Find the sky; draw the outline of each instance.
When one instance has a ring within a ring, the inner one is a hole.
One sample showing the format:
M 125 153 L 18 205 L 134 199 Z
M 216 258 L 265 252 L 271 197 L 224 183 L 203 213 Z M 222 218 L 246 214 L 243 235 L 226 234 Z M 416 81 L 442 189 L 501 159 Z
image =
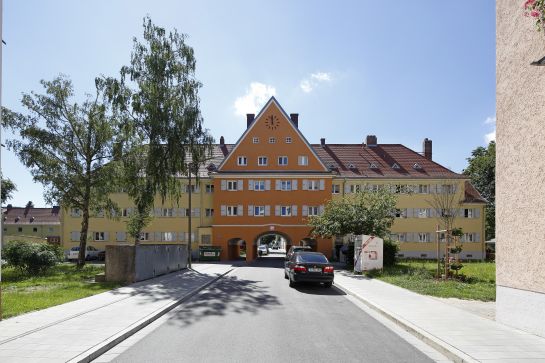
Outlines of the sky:
M 299 128 L 310 143 L 319 143 L 322 137 L 329 143 L 363 143 L 366 135 L 375 134 L 379 143 L 399 143 L 421 152 L 423 138 L 433 139 L 433 160 L 459 173 L 466 167 L 471 151 L 495 138 L 495 2 L 491 0 L 467 0 L 445 1 L 428 0 L 356 1 L 292 0 L 258 1 L 163 1 L 107 0 L 84 1 L 62 0 L 4 0 L 3 30 L 2 105 L 15 111 L 26 112 L 20 102 L 23 93 L 43 92 L 39 80 L 50 80 L 62 73 L 70 77 L 80 99 L 94 91 L 94 78 L 100 75 L 118 76 L 120 67 L 129 63 L 133 37 L 142 38 L 142 18 L 148 14 L 155 24 L 187 34 L 187 43 L 194 48 L 197 61 L 196 77 L 204 84 L 200 91 L 202 113 L 205 126 L 217 140 L 224 135 L 226 143 L 235 143 L 246 127 L 246 113 L 256 113 L 273 94 L 287 113 L 299 113 Z M 34 183 L 29 172 L 9 150 L 2 148 L 1 162 L 4 175 L 14 181 L 18 190 L 8 203 L 22 207 L 31 199 L 37 207 L 45 205 L 42 185 Z M 2 131 L 2 140 L 16 136 Z

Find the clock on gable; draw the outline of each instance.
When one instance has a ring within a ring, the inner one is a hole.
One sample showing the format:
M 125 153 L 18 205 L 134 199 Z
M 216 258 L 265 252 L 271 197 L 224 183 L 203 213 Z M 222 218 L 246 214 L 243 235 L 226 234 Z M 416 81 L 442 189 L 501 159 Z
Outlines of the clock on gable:
M 278 117 L 274 115 L 270 115 L 266 117 L 265 123 L 266 127 L 272 130 L 274 130 L 278 128 L 280 123 Z

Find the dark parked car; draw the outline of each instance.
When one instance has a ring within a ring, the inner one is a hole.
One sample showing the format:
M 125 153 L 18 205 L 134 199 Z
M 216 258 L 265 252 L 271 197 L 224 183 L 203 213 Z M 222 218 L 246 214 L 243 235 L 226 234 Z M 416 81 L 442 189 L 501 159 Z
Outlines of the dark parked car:
M 331 287 L 334 280 L 334 268 L 323 254 L 318 252 L 294 252 L 285 265 L 285 278 L 289 279 L 290 287 L 294 287 L 297 282 L 314 282 L 323 283 L 325 287 Z
M 295 252 L 301 252 L 306 251 L 310 252 L 311 251 L 311 247 L 307 246 L 291 246 L 289 250 L 286 255 L 286 261 L 289 261 L 292 256 Z

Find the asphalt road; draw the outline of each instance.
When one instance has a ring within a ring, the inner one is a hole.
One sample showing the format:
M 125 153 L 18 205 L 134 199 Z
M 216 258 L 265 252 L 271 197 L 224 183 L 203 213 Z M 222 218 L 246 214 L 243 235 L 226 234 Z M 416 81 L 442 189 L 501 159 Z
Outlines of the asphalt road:
M 306 285 L 291 289 L 283 276 L 283 260 L 276 258 L 263 258 L 251 266 L 240 267 L 172 312 L 169 319 L 116 358 L 116 362 L 428 362 L 432 360 L 371 317 L 347 299 L 341 291 L 334 288 L 327 289 L 320 286 Z

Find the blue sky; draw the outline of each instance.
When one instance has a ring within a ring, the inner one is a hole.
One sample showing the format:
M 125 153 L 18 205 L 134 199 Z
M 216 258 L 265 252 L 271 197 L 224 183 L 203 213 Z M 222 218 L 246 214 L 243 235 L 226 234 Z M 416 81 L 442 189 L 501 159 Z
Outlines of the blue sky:
M 2 104 L 9 108 L 21 111 L 20 101 L 22 92 L 41 91 L 39 79 L 51 79 L 61 72 L 71 77 L 79 95 L 93 92 L 94 77 L 101 74 L 116 76 L 121 65 L 128 64 L 134 36 L 141 38 L 143 17 L 148 13 L 156 24 L 188 34 L 188 42 L 195 50 L 197 61 L 197 76 L 204 85 L 200 93 L 205 124 L 217 140 L 223 135 L 228 143 L 234 143 L 245 129 L 245 113 L 257 111 L 271 95 L 275 96 L 287 112 L 300 114 L 300 128 L 311 144 L 325 137 L 328 143 L 361 143 L 368 134 L 376 134 L 380 143 L 400 143 L 421 152 L 424 137 L 433 139 L 434 160 L 459 173 L 467 164 L 466 159 L 474 148 L 485 144 L 495 130 L 495 4 L 494 0 L 420 1 L 235 1 L 72 1 L 4 0 L 3 38 L 7 43 L 3 49 Z M 30 199 L 38 206 L 43 206 L 42 185 L 33 183 L 29 173 L 13 154 L 4 149 L 2 153 L 2 171 L 17 184 L 19 190 L 10 203 L 22 206 Z

